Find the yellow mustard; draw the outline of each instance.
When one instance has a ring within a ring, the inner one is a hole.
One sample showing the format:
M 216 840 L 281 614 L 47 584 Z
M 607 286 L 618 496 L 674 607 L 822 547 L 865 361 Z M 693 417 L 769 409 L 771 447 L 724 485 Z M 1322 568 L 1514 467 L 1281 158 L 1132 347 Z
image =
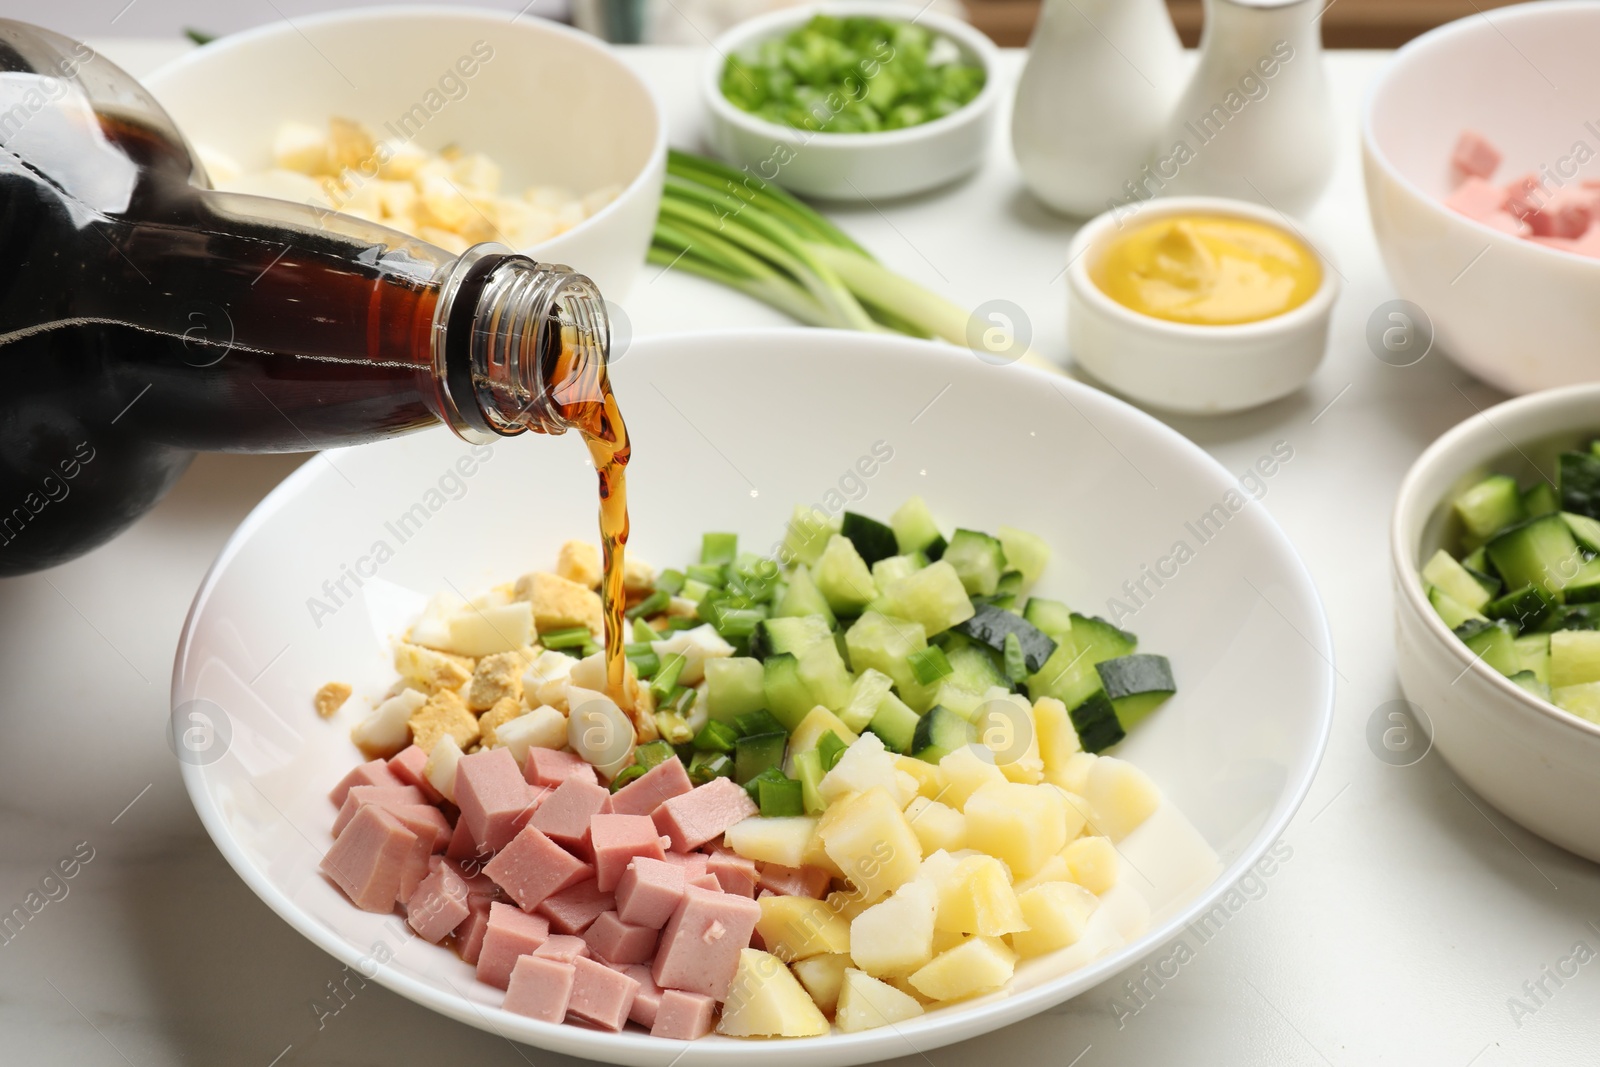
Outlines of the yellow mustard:
M 1164 218 L 1141 226 L 1112 244 L 1089 271 L 1096 285 L 1112 299 L 1136 312 L 1169 321 L 1201 325 L 1227 325 L 1260 321 L 1284 313 L 1306 302 L 1321 285 L 1322 271 L 1313 253 L 1301 242 L 1277 227 L 1245 218 L 1205 215 L 1184 215 Z

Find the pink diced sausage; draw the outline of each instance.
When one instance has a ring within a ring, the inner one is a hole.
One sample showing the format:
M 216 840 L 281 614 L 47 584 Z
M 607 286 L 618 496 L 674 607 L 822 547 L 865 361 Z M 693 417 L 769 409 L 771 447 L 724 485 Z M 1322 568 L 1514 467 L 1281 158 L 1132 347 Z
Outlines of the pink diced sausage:
M 586 958 L 591 954 L 587 945 L 580 937 L 569 935 L 553 934 L 535 951 L 536 955 L 560 960 L 569 963 L 578 958 Z
M 673 797 L 662 803 L 652 815 L 659 833 L 670 838 L 673 850 L 688 853 L 722 834 L 733 825 L 758 813 L 757 807 L 742 787 L 727 778 L 718 778 L 687 793 Z
M 566 1016 L 574 984 L 575 970 L 573 964 L 546 957 L 531 955 L 518 958 L 509 978 L 503 1008 L 544 1022 L 561 1023 Z
M 524 770 L 526 781 L 533 786 L 556 787 L 568 778 L 576 776 L 593 784 L 598 784 L 598 778 L 592 766 L 575 753 L 532 746 L 528 751 Z
M 469 896 L 468 901 L 469 914 L 453 932 L 456 949 L 464 962 L 475 966 L 479 960 L 493 900 Z
M 664 926 L 682 898 L 686 884 L 685 869 L 667 862 L 646 858 L 637 858 L 630 863 L 620 879 L 615 893 L 619 918 L 629 923 L 658 930 Z
M 1507 211 L 1499 211 L 1477 219 L 1481 223 L 1511 235 L 1521 237 L 1531 236 L 1532 230 L 1528 223 Z
M 1503 188 L 1478 177 L 1469 177 L 1444 200 L 1445 206 L 1466 216 L 1479 221 L 1492 214 L 1502 212 L 1507 202 L 1507 194 Z
M 1582 236 L 1597 215 L 1594 191 L 1573 187 L 1556 189 L 1538 210 L 1524 216 L 1534 235 L 1575 239 Z
M 692 886 L 719 893 L 723 891 L 722 885 L 719 879 L 714 875 L 707 873 L 690 877 L 686 882 L 686 886 Z
M 428 753 L 414 743 L 386 762 L 388 769 L 403 783 L 414 786 L 423 792 L 428 803 L 437 804 L 444 798 L 425 776 L 425 770 Z
M 690 852 L 682 853 L 669 850 L 664 855 L 665 861 L 683 869 L 686 878 L 707 874 L 708 857 L 702 852 Z
M 466 823 L 474 841 L 491 851 L 499 851 L 526 825 L 532 816 L 541 791 L 528 784 L 510 751 L 504 748 L 493 748 L 463 756 L 459 761 L 455 781 L 456 801 L 461 813 L 461 821 Z
M 711 1032 L 715 1003 L 709 996 L 675 989 L 662 991 L 651 1032 L 652 1036 L 681 1040 L 695 1040 Z
M 611 811 L 618 814 L 650 816 L 661 803 L 670 798 L 690 792 L 693 788 L 682 762 L 677 759 L 666 759 L 611 796 Z
M 583 855 L 588 855 L 590 820 L 597 814 L 609 811 L 610 794 L 606 788 L 576 775 L 564 781 L 543 798 L 529 823 L 564 848 Z
M 708 853 L 707 873 L 716 878 L 723 892 L 746 897 L 754 898 L 758 876 L 755 862 L 731 851 L 719 849 Z
M 392 810 L 399 806 L 426 803 L 425 798 L 421 791 L 412 786 L 366 786 L 358 785 L 350 788 L 333 824 L 332 835 L 337 837 L 362 805 L 373 804 Z
M 480 851 L 464 819 L 458 819 L 445 854 L 447 858 L 462 865 L 465 870 L 480 871 L 493 854 L 487 850 Z
M 617 886 L 630 861 L 636 858 L 664 859 L 664 850 L 653 820 L 647 815 L 597 814 L 591 818 L 591 847 L 596 869 L 597 881 L 601 890 L 612 890 Z
M 506 988 L 516 959 L 532 953 L 548 940 L 548 924 L 543 918 L 527 914 L 508 904 L 495 902 L 490 905 L 489 915 L 476 965 L 478 980 L 501 989 Z
M 691 886 L 664 930 L 652 969 L 652 977 L 663 989 L 675 988 L 704 994 L 720 1001 L 726 997 L 736 970 L 740 951 L 748 945 L 761 911 L 760 906 L 752 899 L 712 891 Z
M 531 911 L 547 898 L 592 876 L 592 868 L 567 852 L 530 823 L 483 868 L 484 872 L 525 910 Z
M 444 852 L 452 833 L 448 821 L 440 810 L 428 804 L 391 805 L 381 805 L 427 843 L 425 853 Z
M 406 784 L 391 771 L 383 759 L 374 759 L 357 767 L 344 777 L 329 794 L 329 798 L 336 807 L 343 807 L 348 791 L 355 786 L 401 786 Z
M 640 985 L 629 1014 L 629 1020 L 647 1028 L 653 1025 L 660 1000 L 663 991 L 656 985 L 647 966 L 636 964 L 625 965 L 611 964 L 614 969 L 633 978 Z
M 643 964 L 653 958 L 659 932 L 657 928 L 627 923 L 620 919 L 616 911 L 602 912 L 590 925 L 582 937 L 595 956 L 614 964 Z
M 416 834 L 391 813 L 375 805 L 368 805 L 359 809 L 322 860 L 320 868 L 360 909 L 375 912 L 390 912 L 400 895 L 401 886 L 421 844 Z
M 448 864 L 440 863 L 433 869 L 407 901 L 407 923 L 426 941 L 438 943 L 470 915 L 467 885 L 456 870 Z
M 615 908 L 614 893 L 599 891 L 595 879 L 589 878 L 544 899 L 538 906 L 537 912 L 549 920 L 551 929 L 560 934 L 579 936 L 601 913 Z
M 807 866 L 798 868 L 772 863 L 759 864 L 758 886 L 762 889 L 777 895 L 802 896 L 820 899 L 825 896 L 832 878 L 827 871 L 820 868 Z
M 1462 132 L 1457 141 L 1451 156 L 1452 172 L 1458 180 L 1469 177 L 1490 178 L 1502 160 L 1501 152 L 1481 134 L 1471 129 Z
M 578 1022 L 606 1030 L 619 1031 L 627 1022 L 632 1005 L 641 984 L 629 976 L 590 959 L 580 958 L 574 960 L 575 978 L 568 1009 L 568 1017 Z

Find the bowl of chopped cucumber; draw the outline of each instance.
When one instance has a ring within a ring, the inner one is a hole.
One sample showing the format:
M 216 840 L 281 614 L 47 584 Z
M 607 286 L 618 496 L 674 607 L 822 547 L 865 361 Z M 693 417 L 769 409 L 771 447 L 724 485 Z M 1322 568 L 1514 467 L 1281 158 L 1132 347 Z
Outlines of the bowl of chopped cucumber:
M 1433 747 L 1487 800 L 1530 830 L 1579 855 L 1600 862 L 1600 825 L 1592 816 L 1600 800 L 1600 385 L 1579 385 L 1533 394 L 1485 410 L 1443 435 L 1420 457 L 1401 486 L 1390 536 L 1396 591 L 1398 669 L 1404 692 L 1430 726 Z
M 999 88 L 995 75 L 998 52 L 986 35 L 960 20 L 924 10 L 908 19 L 905 5 L 886 3 L 824 3 L 780 10 L 742 22 L 719 38 L 706 59 L 701 88 L 708 114 L 708 139 L 716 153 L 757 177 L 773 181 L 800 195 L 851 201 L 903 196 L 943 186 L 977 169 L 989 149 Z
M 1332 642 L 1316 589 L 1292 546 L 1257 500 L 1290 444 L 1235 473 L 1150 416 L 1091 387 L 921 340 L 841 331 L 771 330 L 637 338 L 613 379 L 631 437 L 621 643 L 611 644 L 597 525 L 597 475 L 579 441 L 533 435 L 470 446 L 439 429 L 319 457 L 286 480 L 240 525 L 197 592 L 173 672 L 173 744 L 201 821 L 243 881 L 298 932 L 363 975 L 433 1011 L 516 1042 L 608 1063 L 843 1065 L 879 1061 L 985 1035 L 1102 984 L 1208 916 L 1244 874 L 1270 858 L 1319 764 L 1333 714 Z

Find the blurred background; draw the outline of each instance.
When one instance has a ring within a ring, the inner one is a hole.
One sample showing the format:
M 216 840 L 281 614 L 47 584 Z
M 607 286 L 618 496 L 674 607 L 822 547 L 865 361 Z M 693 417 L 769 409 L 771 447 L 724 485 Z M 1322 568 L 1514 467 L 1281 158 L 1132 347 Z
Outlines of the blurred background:
M 42 7 L 38 0 L 0 0 L 0 15 L 41 23 L 74 37 L 172 37 L 190 29 L 206 35 L 218 35 L 329 9 L 397 3 L 405 0 L 76 0 L 72 3 Z M 524 12 L 571 22 L 616 41 L 701 44 L 740 19 L 791 4 L 797 0 L 472 0 L 477 6 L 501 8 L 511 14 Z M 1330 47 L 1394 47 L 1439 24 L 1512 2 L 1508 0 L 1331 0 L 1322 19 L 1325 44 Z M 1024 45 L 1042 0 L 932 0 L 939 10 L 962 12 L 1001 45 Z M 1202 0 L 1167 0 L 1181 35 L 1188 46 L 1197 43 L 1202 16 Z M 907 0 L 908 6 L 923 7 L 924 3 Z

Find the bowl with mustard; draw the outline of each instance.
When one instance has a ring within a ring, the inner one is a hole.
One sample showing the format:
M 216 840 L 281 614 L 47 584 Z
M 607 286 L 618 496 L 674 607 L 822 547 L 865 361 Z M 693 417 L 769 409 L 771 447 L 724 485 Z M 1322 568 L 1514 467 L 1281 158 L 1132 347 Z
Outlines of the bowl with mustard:
M 1252 408 L 1293 393 L 1308 381 L 1325 354 L 1332 307 L 1339 293 L 1339 275 L 1331 262 L 1274 212 L 1244 201 L 1205 197 L 1173 197 L 1109 211 L 1088 222 L 1075 237 L 1068 253 L 1067 339 L 1075 362 L 1114 391 L 1152 407 L 1189 414 L 1223 414 Z

